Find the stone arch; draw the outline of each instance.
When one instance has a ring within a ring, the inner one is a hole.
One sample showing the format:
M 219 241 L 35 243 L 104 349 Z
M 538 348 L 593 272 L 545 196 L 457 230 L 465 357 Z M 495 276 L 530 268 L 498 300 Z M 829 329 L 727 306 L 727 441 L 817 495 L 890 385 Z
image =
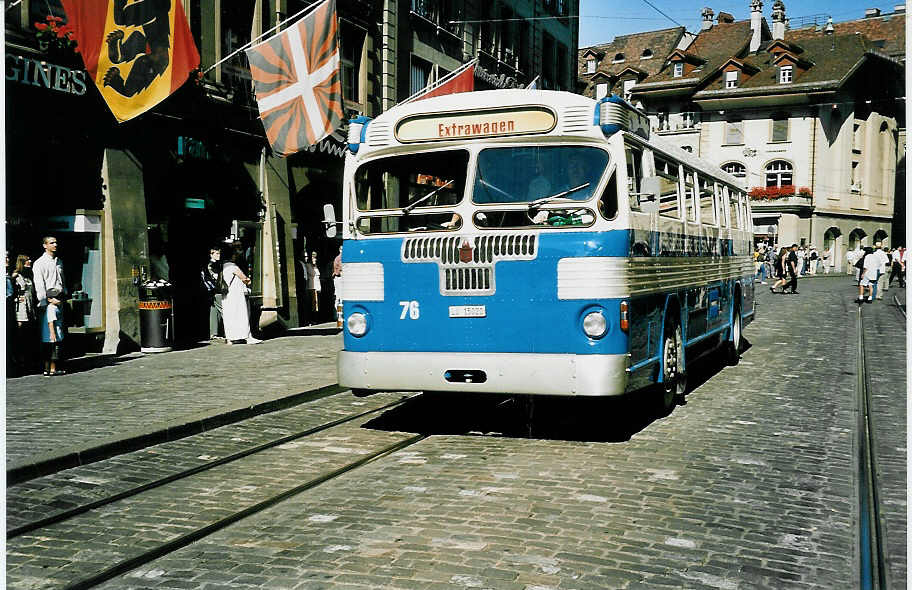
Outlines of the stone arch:
M 839 238 L 842 234 L 841 228 L 835 226 L 831 226 L 824 232 L 823 241 L 823 250 L 821 253 L 829 252 L 829 257 L 824 262 L 825 266 L 836 267 L 840 271 L 842 267 L 842 260 L 844 255 Z
M 864 247 L 867 234 L 863 229 L 859 228 L 855 228 L 850 232 L 849 237 L 849 249 L 854 250 L 859 247 Z
M 880 228 L 873 234 L 873 243 L 881 242 L 882 245 L 886 245 L 884 242 L 889 235 L 884 229 Z

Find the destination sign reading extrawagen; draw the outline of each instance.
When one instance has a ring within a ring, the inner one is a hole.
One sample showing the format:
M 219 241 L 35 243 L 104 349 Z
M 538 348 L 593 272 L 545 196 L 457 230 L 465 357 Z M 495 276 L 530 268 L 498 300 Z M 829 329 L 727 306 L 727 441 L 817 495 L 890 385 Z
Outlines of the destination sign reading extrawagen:
M 499 136 L 546 133 L 555 128 L 557 118 L 551 110 L 540 107 L 522 107 L 505 109 L 471 111 L 429 115 L 417 115 L 406 117 L 398 123 L 395 132 L 397 140 L 403 143 L 413 142 L 477 138 Z

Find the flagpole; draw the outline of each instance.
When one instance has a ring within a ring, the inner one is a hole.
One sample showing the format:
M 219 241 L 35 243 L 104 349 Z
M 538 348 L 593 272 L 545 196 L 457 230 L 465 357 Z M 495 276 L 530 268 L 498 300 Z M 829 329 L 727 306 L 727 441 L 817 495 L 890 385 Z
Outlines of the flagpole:
M 467 69 L 471 66 L 477 63 L 478 59 L 474 58 L 461 66 L 446 76 L 427 86 L 399 103 L 399 105 L 407 103 L 426 93 L 430 92 L 444 84 Z
M 262 39 L 288 22 L 301 16 L 319 6 L 328 0 L 323 0 L 323 2 L 315 2 L 293 15 L 280 22 L 274 27 L 260 34 L 260 35 L 243 46 L 234 51 L 205 70 L 201 73 L 204 75 L 241 52 L 256 44 Z

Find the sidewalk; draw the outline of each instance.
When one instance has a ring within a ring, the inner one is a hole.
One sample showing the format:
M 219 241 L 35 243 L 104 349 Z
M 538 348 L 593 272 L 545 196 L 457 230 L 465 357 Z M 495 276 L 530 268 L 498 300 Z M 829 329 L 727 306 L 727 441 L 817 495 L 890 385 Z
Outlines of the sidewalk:
M 134 353 L 119 357 L 96 355 L 73 360 L 68 366 L 70 373 L 55 378 L 36 375 L 6 379 L 6 456 L 8 485 L 38 476 L 209 429 L 247 417 L 338 391 L 336 384 L 336 356 L 342 345 L 342 337 L 334 323 L 290 330 L 287 334 L 256 345 L 213 344 L 196 348 L 156 354 Z

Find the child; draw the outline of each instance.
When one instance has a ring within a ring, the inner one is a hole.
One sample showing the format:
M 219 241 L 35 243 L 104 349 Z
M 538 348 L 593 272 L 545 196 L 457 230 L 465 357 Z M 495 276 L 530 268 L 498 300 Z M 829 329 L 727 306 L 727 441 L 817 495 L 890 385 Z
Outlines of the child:
M 64 335 L 60 310 L 58 306 L 48 301 L 46 312 L 46 322 L 42 324 L 42 345 L 45 364 L 44 376 L 54 376 L 66 374 L 64 370 L 57 368 L 57 364 L 61 359 L 62 342 Z M 56 288 L 47 289 L 46 295 L 47 299 L 58 299 L 62 294 L 60 290 Z

